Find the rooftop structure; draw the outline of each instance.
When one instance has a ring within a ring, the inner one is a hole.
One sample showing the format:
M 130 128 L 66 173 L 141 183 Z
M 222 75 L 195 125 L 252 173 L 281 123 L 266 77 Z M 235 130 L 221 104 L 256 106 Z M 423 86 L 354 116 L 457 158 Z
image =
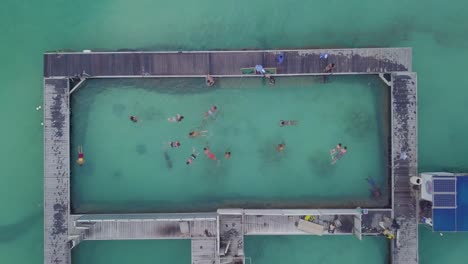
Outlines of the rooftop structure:
M 67 52 L 45 53 L 44 58 L 44 258 L 44 264 L 60 263 L 64 264 L 71 263 L 70 250 L 83 240 L 136 239 L 192 239 L 192 263 L 244 263 L 244 235 L 272 234 L 277 235 L 318 235 L 353 234 L 360 238 L 364 235 L 374 235 L 380 224 L 379 218 L 393 217 L 401 225 L 392 246 L 392 264 L 418 264 L 417 225 L 416 199 L 409 183 L 410 177 L 417 175 L 417 87 L 416 74 L 412 72 L 412 56 L 410 48 L 371 48 L 367 49 L 274 50 L 163 52 L 137 51 L 107 52 Z M 209 74 L 215 77 L 260 77 L 255 72 L 255 65 L 262 65 L 273 76 L 331 75 L 323 70 L 331 61 L 335 64 L 333 75 L 356 74 L 376 74 L 391 88 L 391 136 L 392 208 L 370 209 L 325 209 L 267 210 L 221 209 L 214 213 L 156 214 L 72 215 L 70 211 L 70 103 L 70 95 L 88 78 L 204 77 Z M 282 58 L 282 63 L 278 63 L 278 55 Z

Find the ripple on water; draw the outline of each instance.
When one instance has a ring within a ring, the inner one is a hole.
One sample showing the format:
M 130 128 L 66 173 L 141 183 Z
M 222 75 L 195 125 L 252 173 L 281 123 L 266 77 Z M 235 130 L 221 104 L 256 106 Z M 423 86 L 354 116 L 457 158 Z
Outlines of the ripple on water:
M 139 155 L 143 155 L 147 153 L 147 149 L 146 145 L 142 144 L 140 144 L 136 146 L 136 151 Z

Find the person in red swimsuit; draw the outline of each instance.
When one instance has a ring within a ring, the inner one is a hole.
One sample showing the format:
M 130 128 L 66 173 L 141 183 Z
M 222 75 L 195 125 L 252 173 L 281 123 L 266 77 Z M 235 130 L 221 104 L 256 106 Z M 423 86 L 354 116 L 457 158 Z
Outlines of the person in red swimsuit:
M 85 163 L 83 149 L 81 145 L 79 145 L 78 148 L 78 158 L 77 162 L 79 166 L 81 166 Z
M 212 153 L 208 147 L 205 147 L 204 149 L 204 153 L 209 159 L 213 160 L 217 160 L 216 156 Z

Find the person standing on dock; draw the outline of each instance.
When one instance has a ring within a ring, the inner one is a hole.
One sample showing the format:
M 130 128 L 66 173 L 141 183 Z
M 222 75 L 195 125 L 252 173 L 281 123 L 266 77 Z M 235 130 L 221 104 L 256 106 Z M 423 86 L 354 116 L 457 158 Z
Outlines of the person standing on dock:
M 78 148 L 78 158 L 77 163 L 80 167 L 81 166 L 85 163 L 83 149 L 81 145 L 79 145 Z

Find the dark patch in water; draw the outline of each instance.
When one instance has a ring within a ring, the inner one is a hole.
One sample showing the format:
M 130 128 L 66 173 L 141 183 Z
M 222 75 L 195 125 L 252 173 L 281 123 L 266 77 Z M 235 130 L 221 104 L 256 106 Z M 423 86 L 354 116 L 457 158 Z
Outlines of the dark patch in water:
M 280 162 L 287 151 L 287 146 L 286 149 L 282 152 L 280 152 L 276 151 L 276 147 L 281 141 L 276 142 L 270 140 L 263 143 L 258 150 L 261 156 L 262 161 L 266 163 L 275 163 Z
M 27 216 L 20 220 L 14 223 L 4 225 L 0 225 L 0 243 L 10 243 L 20 237 L 25 235 L 31 228 L 35 227 L 36 222 L 38 222 L 41 218 L 41 212 L 37 212 L 28 216 Z
M 167 168 L 171 169 L 173 168 L 173 164 L 172 160 L 167 151 L 165 151 L 164 154 L 164 156 L 166 163 Z
M 368 115 L 370 114 L 360 111 L 353 111 L 346 116 L 347 125 L 346 128 L 346 133 L 355 138 L 360 139 L 364 138 L 370 133 L 373 126 L 372 122 L 372 118 Z
M 124 114 L 126 107 L 125 105 L 121 104 L 114 104 L 113 107 L 113 114 L 118 117 L 122 117 Z
M 147 149 L 146 145 L 140 144 L 136 146 L 136 150 L 139 155 L 143 155 L 147 153 Z
M 150 107 L 145 109 L 141 115 L 141 118 L 144 120 L 148 120 L 163 119 L 164 114 L 163 113 L 160 109 L 153 106 Z
M 320 176 L 327 176 L 331 175 L 334 169 L 334 167 L 331 163 L 331 159 L 327 152 L 317 152 L 308 157 L 308 163 L 313 174 Z
M 121 170 L 117 170 L 119 171 L 115 171 L 112 175 L 113 178 L 120 179 L 122 176 L 123 175 Z

